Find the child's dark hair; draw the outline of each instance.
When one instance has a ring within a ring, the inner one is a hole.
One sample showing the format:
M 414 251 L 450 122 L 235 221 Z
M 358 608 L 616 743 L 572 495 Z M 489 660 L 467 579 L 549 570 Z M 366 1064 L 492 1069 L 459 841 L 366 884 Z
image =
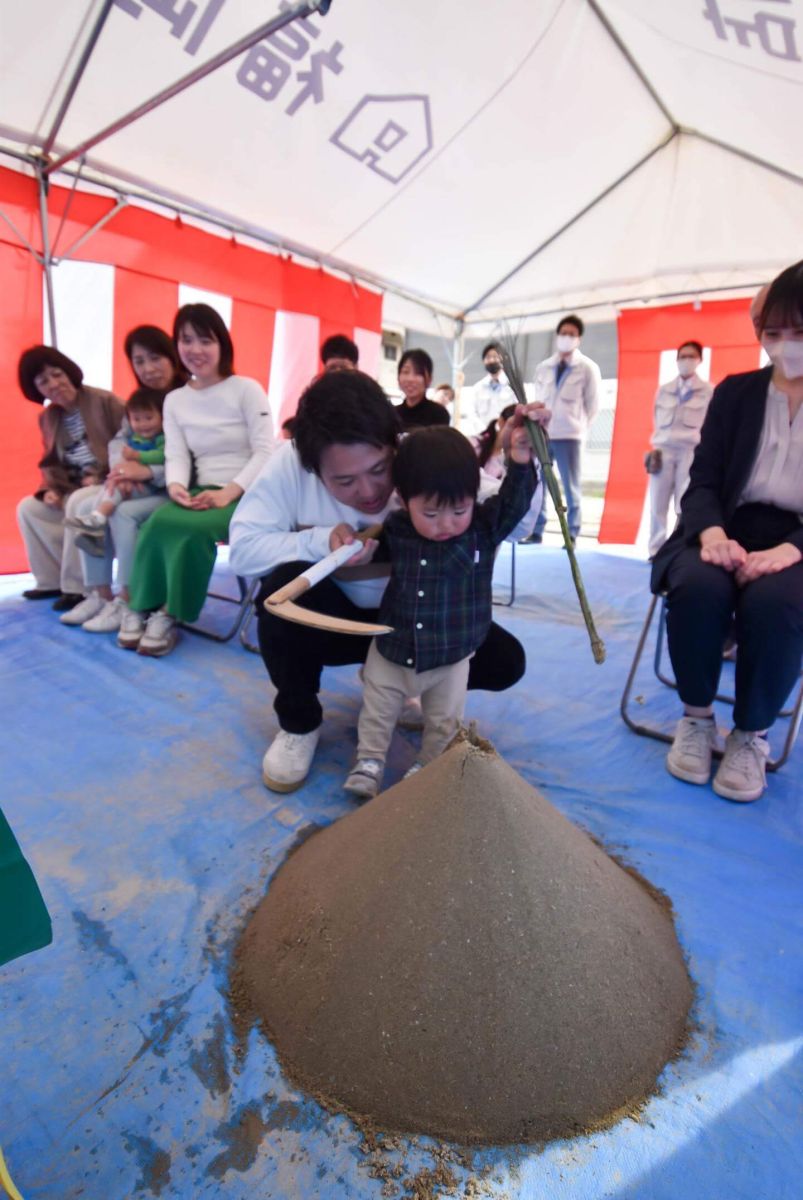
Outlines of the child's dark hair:
M 127 410 L 134 412 L 154 411 L 162 414 L 165 395 L 164 391 L 141 386 L 130 395 L 126 403 Z
M 416 430 L 403 439 L 393 464 L 393 482 L 405 504 L 418 495 L 433 499 L 441 504 L 454 503 L 466 498 L 476 499 L 480 481 L 480 469 L 476 453 L 468 439 L 454 427 L 436 426 Z

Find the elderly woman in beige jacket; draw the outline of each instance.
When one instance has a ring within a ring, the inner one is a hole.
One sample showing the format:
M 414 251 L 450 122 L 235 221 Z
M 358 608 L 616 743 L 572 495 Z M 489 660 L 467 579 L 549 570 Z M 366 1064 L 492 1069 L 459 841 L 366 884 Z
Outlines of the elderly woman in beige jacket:
M 19 359 L 18 374 L 21 390 L 28 400 L 44 406 L 40 419 L 44 453 L 39 463 L 42 477 L 40 490 L 18 503 L 17 518 L 36 586 L 22 594 L 28 599 L 56 598 L 54 608 L 65 612 L 83 599 L 84 587 L 79 553 L 75 545 L 75 532 L 65 524 L 66 518 L 74 516 L 100 487 L 108 471 L 108 444 L 119 430 L 124 412 L 123 403 L 112 393 L 84 385 L 82 371 L 76 363 L 52 347 L 41 345 L 26 350 Z

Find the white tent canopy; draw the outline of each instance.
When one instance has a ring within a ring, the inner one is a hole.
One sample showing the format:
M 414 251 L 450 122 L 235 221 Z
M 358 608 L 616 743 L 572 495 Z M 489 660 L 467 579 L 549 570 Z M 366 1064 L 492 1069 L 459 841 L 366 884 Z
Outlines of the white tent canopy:
M 82 179 L 140 199 L 166 202 L 352 274 L 455 319 L 481 325 L 524 315 L 550 322 L 557 311 L 580 308 L 605 316 L 627 303 L 749 291 L 801 255 L 802 165 L 803 0 L 475 0 L 334 0 L 329 14 L 301 17 L 130 124 L 95 142 L 97 134 L 276 15 L 274 0 L 30 0 L 25 5 L 5 5 L 0 20 L 0 152 L 23 169 L 43 152 Z

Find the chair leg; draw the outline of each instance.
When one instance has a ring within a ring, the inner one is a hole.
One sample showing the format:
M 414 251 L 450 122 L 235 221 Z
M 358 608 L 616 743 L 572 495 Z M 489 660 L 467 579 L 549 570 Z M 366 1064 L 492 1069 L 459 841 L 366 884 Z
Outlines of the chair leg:
M 633 720 L 629 712 L 629 700 L 635 678 L 650 630 L 658 601 L 663 598 L 653 594 L 632 662 L 620 703 L 620 713 L 626 725 L 635 733 L 671 743 L 671 737 L 651 727 L 639 723 Z M 660 613 L 663 618 L 663 606 Z
M 514 604 L 516 593 L 516 543 L 514 541 L 509 543 L 511 548 L 511 563 L 510 590 L 509 599 L 505 601 L 494 599 L 493 604 L 497 606 L 509 607 Z
M 665 611 L 665 598 L 653 595 L 642 629 L 620 703 L 620 713 L 627 726 L 636 733 L 671 745 L 674 736 L 655 727 L 639 723 L 630 716 L 629 705 L 631 691 L 653 620 L 658 599 L 662 601 L 659 617 L 659 627 L 656 637 L 656 648 L 653 663 L 654 671 L 658 680 L 677 691 L 675 682 L 665 678 L 661 671 L 661 657 L 664 631 Z M 778 758 L 767 760 L 767 771 L 774 772 L 781 768 L 787 761 L 797 738 L 803 718 L 803 672 L 800 677 L 796 699 L 792 707 L 780 711 L 779 718 L 789 718 L 785 740 Z M 719 702 L 733 705 L 735 699 L 718 693 L 715 698 Z M 713 757 L 722 758 L 722 751 L 715 749 Z
M 181 623 L 182 628 L 199 636 L 220 643 L 228 642 L 240 632 L 247 619 L 249 610 L 259 583 L 258 579 L 248 581 L 242 577 L 237 576 L 239 599 L 219 593 L 208 592 L 208 597 L 237 605 L 237 613 L 231 625 L 221 634 L 207 629 L 197 624 Z

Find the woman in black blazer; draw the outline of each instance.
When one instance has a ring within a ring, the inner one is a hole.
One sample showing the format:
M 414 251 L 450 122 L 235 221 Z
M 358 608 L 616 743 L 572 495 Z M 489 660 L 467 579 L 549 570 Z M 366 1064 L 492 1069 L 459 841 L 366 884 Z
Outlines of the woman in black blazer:
M 735 683 L 734 726 L 712 785 L 719 796 L 738 801 L 756 800 L 765 789 L 766 735 L 800 673 L 803 647 L 803 261 L 783 272 L 770 286 L 759 322 L 761 342 L 772 362 L 771 367 L 726 378 L 713 392 L 676 530 L 654 558 L 651 590 L 667 592 L 667 635 L 670 654 L 684 708 L 667 761 L 669 772 L 696 785 L 708 782 L 716 733 L 712 704 L 718 685 L 723 649 L 733 622 L 738 646 Z

